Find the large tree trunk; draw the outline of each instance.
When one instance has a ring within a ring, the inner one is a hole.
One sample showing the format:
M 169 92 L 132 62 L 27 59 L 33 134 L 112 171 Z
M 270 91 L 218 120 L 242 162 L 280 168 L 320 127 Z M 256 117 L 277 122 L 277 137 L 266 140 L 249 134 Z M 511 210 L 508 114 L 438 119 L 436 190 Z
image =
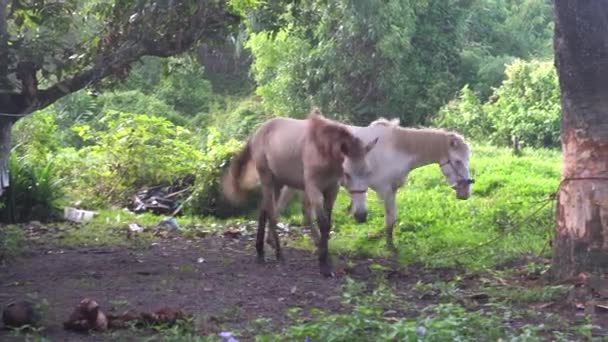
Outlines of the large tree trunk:
M 558 200 L 556 233 L 554 242 L 553 273 L 557 279 L 562 279 L 584 272 L 608 272 L 608 0 L 554 0 L 556 17 L 554 45 L 561 92 L 562 122 L 561 132 L 563 159 L 562 180 Z

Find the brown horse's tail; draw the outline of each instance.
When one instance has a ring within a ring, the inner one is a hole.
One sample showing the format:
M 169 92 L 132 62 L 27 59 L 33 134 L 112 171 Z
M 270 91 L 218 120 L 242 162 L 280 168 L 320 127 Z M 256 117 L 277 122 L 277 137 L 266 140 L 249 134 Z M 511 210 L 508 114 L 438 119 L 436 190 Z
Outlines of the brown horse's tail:
M 231 162 L 227 172 L 224 176 L 222 186 L 224 195 L 228 200 L 234 204 L 240 204 L 245 198 L 246 192 L 254 187 L 258 181 L 258 177 L 252 157 L 252 153 L 251 140 L 248 140 L 243 150 L 234 156 Z

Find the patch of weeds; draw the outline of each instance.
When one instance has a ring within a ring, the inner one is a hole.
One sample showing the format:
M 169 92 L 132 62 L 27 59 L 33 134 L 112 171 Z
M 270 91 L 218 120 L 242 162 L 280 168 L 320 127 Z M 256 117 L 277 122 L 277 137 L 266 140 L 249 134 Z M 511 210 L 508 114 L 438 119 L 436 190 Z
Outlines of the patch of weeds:
M 18 225 L 8 225 L 6 226 L 0 227 L 0 264 L 5 260 L 13 258 L 19 255 L 22 251 L 25 245 L 25 234 L 23 229 Z
M 11 328 L 11 336 L 19 338 L 27 342 L 44 342 L 51 341 L 42 335 L 45 329 L 44 327 L 34 327 L 28 325 L 18 328 Z
M 246 330 L 253 335 L 263 335 L 271 333 L 277 329 L 271 318 L 258 318 L 249 323 Z
M 572 286 L 560 285 L 554 285 L 550 286 L 526 287 L 517 286 L 501 287 L 485 287 L 484 291 L 497 300 L 511 303 L 544 302 L 553 301 L 562 298 L 571 290 Z
M 414 289 L 418 294 L 419 299 L 431 298 L 438 298 L 445 301 L 448 300 L 453 300 L 457 299 L 461 297 L 461 290 L 459 286 L 462 280 L 460 277 L 456 277 L 454 280 L 448 281 L 438 281 L 431 283 L 424 283 L 419 281 L 414 285 Z
M 242 308 L 239 306 L 234 306 L 223 310 L 220 320 L 226 322 L 237 322 L 241 319 L 242 315 Z

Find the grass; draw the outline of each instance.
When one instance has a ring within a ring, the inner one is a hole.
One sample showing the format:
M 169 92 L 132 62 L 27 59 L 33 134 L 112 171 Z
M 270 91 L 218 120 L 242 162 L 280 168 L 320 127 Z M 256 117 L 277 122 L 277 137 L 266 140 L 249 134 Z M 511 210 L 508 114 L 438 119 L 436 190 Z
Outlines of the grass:
M 306 314 L 297 309 L 292 309 L 286 314 L 293 318 L 293 324 L 283 329 L 279 329 L 269 324 L 262 325 L 255 323 L 259 333 L 256 337 L 256 341 L 341 341 L 467 341 L 472 340 L 495 341 L 537 341 L 552 340 L 556 341 L 591 340 L 591 324 L 585 321 L 577 323 L 565 321 L 558 316 L 549 314 L 542 318 L 538 312 L 521 307 L 506 306 L 499 299 L 473 309 L 467 308 L 456 301 L 435 303 L 422 307 L 416 307 L 415 303 L 409 303 L 382 282 L 372 291 L 366 293 L 361 285 L 349 279 L 343 287 L 342 304 L 351 309 L 345 313 L 337 314 L 315 310 Z M 408 314 L 397 314 L 397 311 L 407 308 Z M 432 285 L 432 287 L 440 288 L 444 285 Z
M 524 254 L 550 254 L 548 244 L 553 235 L 554 215 L 553 202 L 546 199 L 558 189 L 561 159 L 559 151 L 525 149 L 522 156 L 514 156 L 509 149 L 478 145 L 472 147 L 471 172 L 475 179 L 472 196 L 466 201 L 457 200 L 453 191 L 448 186 L 438 167 L 433 165 L 414 170 L 410 175 L 407 185 L 399 190 L 397 197 L 397 218 L 394 230 L 394 237 L 402 264 L 422 264 L 427 267 L 448 267 L 461 266 L 471 270 L 482 270 Z M 373 256 L 387 256 L 384 240 L 384 216 L 382 203 L 372 190 L 368 197 L 369 221 L 359 225 L 346 211 L 349 200 L 345 191 L 341 189 L 334 211 L 333 234 L 329 244 L 332 253 Z M 63 245 L 82 245 L 147 246 L 154 238 L 150 232 L 139 233 L 136 239 L 126 240 L 127 226 L 132 222 L 144 227 L 155 228 L 163 217 L 150 214 L 136 215 L 125 210 L 101 210 L 92 221 L 65 230 L 56 241 Z M 190 237 L 199 236 L 222 230 L 226 225 L 250 220 L 254 218 L 235 218 L 228 220 L 184 216 L 176 218 L 184 235 Z M 294 223 L 301 223 L 300 203 L 294 203 L 283 220 Z M 289 242 L 298 247 L 314 250 L 312 242 L 306 237 Z
M 397 218 L 394 230 L 395 242 L 399 250 L 399 259 L 405 264 L 419 263 L 429 267 L 444 267 L 461 266 L 473 270 L 488 268 L 524 253 L 549 254 L 548 242 L 552 236 L 554 217 L 553 202 L 546 199 L 557 190 L 560 172 L 560 156 L 558 152 L 545 150 L 525 150 L 522 157 L 513 156 L 508 149 L 485 146 L 474 146 L 472 150 L 471 169 L 476 182 L 473 186 L 473 195 L 466 201 L 457 200 L 453 191 L 447 185 L 437 166 L 428 166 L 414 170 L 410 175 L 407 185 L 399 190 L 397 197 Z M 349 199 L 345 191 L 341 190 L 334 211 L 334 233 L 330 241 L 330 251 L 344 254 L 356 253 L 371 256 L 386 256 L 384 237 L 384 216 L 382 203 L 372 190 L 368 197 L 369 221 L 364 224 L 357 224 L 346 212 Z M 300 222 L 299 203 L 291 208 L 292 216 L 287 220 Z M 301 245 L 311 247 L 306 242 Z

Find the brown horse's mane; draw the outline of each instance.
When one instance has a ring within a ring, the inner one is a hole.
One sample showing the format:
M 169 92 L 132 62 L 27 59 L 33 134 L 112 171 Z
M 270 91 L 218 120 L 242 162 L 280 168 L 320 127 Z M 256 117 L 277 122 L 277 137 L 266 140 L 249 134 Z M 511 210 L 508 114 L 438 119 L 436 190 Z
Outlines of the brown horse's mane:
M 362 144 L 357 138 L 353 136 L 346 126 L 332 120 L 323 117 L 318 109 L 313 109 L 309 114 L 307 118 L 309 122 L 308 129 L 308 135 L 317 148 L 321 156 L 325 158 L 337 161 L 341 163 L 344 159 L 344 154 L 354 157 L 364 153 Z

